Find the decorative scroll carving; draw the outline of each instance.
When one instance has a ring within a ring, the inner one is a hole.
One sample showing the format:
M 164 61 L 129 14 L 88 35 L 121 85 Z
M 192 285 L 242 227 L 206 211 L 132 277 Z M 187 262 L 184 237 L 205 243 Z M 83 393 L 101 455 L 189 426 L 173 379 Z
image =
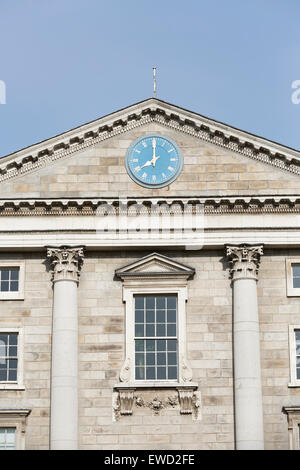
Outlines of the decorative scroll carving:
M 182 380 L 185 382 L 191 382 L 192 380 L 192 370 L 185 357 L 183 356 L 182 355 L 181 362 L 182 366 L 182 370 L 181 374 L 182 376 Z
M 193 403 L 194 389 L 185 387 L 183 388 L 178 388 L 178 392 L 180 405 L 180 413 L 183 414 L 192 414 L 193 410 Z
M 120 372 L 120 377 L 119 375 L 120 381 L 120 382 L 125 383 L 129 382 L 130 376 L 130 358 L 127 358 L 124 363 Z
M 83 247 L 71 247 L 63 246 L 58 248 L 54 247 L 47 247 L 47 256 L 50 260 L 52 267 L 53 281 L 67 280 L 71 280 L 77 282 L 79 281 L 79 277 L 84 255 L 83 252 Z
M 134 399 L 134 393 L 135 389 L 133 388 L 127 388 L 129 389 L 125 389 L 119 390 L 120 410 L 120 414 L 123 415 L 130 415 L 132 414 Z
M 226 254 L 229 259 L 230 269 L 230 275 L 233 280 L 242 279 L 253 279 L 257 280 L 259 267 L 260 263 L 260 258 L 263 253 L 263 245 L 248 245 L 244 244 L 239 246 L 227 245 L 226 248 Z

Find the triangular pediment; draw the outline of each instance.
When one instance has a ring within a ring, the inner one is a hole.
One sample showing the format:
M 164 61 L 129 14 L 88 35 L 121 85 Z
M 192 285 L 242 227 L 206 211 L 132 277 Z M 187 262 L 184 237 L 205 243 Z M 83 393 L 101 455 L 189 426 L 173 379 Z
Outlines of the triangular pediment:
M 157 277 L 161 276 L 174 278 L 183 277 L 187 279 L 193 276 L 195 271 L 192 267 L 188 266 L 163 255 L 157 253 L 153 253 L 134 262 L 120 268 L 116 272 L 116 276 L 123 280 L 137 278 Z
M 153 124 L 160 125 L 177 134 L 188 136 L 198 140 L 200 144 L 210 144 L 229 151 L 235 155 L 242 155 L 247 160 L 251 160 L 274 168 L 275 172 L 279 170 L 285 173 L 287 177 L 294 175 L 300 175 L 300 152 L 268 140 L 240 130 L 222 123 L 157 99 L 150 98 L 54 137 L 26 148 L 0 159 L 0 187 L 6 182 L 24 177 L 29 174 L 49 170 L 60 161 L 65 162 L 81 152 L 86 154 L 87 150 L 110 139 L 128 132 L 134 132 L 146 125 Z

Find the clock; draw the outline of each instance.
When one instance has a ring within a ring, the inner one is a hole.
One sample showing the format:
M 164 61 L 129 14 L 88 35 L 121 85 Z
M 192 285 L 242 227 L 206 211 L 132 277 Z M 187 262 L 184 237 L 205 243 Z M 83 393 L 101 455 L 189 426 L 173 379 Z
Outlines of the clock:
M 126 168 L 129 175 L 137 184 L 147 188 L 161 188 L 170 184 L 178 177 L 182 169 L 183 163 L 182 155 L 180 149 L 174 141 L 168 137 L 158 134 L 150 134 L 137 139 L 132 144 L 127 151 L 126 160 Z

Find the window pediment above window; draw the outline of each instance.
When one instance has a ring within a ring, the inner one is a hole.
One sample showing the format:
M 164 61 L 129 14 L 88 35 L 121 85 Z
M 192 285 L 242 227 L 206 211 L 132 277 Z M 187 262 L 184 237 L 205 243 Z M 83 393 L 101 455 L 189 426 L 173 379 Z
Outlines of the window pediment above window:
M 169 278 L 187 280 L 192 278 L 195 272 L 195 270 L 189 266 L 176 261 L 160 254 L 154 253 L 144 257 L 137 261 L 116 270 L 116 276 L 120 278 L 124 281 L 138 279 L 142 278 L 147 279 L 160 278 L 171 279 Z

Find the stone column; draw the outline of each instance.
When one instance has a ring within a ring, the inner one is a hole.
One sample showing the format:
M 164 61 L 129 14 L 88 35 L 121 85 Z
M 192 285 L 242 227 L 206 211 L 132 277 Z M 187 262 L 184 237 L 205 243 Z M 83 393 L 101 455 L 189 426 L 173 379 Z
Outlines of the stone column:
M 263 450 L 264 444 L 262 396 L 260 350 L 259 322 L 258 313 L 257 288 L 257 280 L 260 258 L 263 253 L 263 245 L 241 245 L 237 246 L 226 245 L 226 254 L 229 259 L 231 276 L 233 285 L 233 345 L 235 418 L 236 450 Z
M 51 378 L 51 404 L 50 435 L 50 448 L 54 450 L 78 450 L 78 322 L 77 299 L 77 289 L 80 271 L 83 260 L 83 247 L 47 247 L 47 255 L 50 260 L 52 268 L 54 297 L 53 304 L 52 351 Z

